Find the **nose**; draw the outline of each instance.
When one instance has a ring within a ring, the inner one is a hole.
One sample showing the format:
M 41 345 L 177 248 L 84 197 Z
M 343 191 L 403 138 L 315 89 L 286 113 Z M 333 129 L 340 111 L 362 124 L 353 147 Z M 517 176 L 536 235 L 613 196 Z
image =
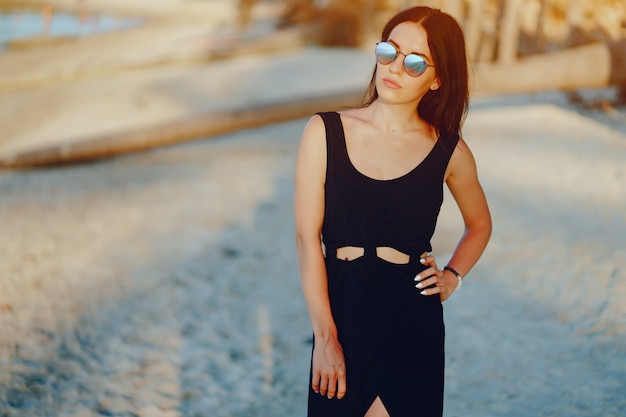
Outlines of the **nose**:
M 391 63 L 390 66 L 390 72 L 397 74 L 400 74 L 403 70 L 403 64 L 404 58 L 399 52 Z

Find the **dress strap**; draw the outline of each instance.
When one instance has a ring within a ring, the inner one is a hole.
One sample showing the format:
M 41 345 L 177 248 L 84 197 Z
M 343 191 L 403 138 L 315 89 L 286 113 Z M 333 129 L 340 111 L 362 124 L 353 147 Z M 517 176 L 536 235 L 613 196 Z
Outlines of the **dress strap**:
M 460 139 L 459 134 L 454 136 L 449 136 L 440 141 L 443 145 L 444 153 L 444 159 L 443 161 L 444 171 L 447 166 L 452 155 Z
M 342 157 L 345 153 L 343 147 L 345 146 L 344 139 L 343 125 L 342 125 L 339 113 L 335 112 L 319 112 L 317 113 L 323 120 L 325 125 L 326 135 L 327 162 L 326 177 L 326 183 L 329 184 L 329 181 L 333 178 L 340 177 L 344 174 L 343 170 L 345 169 L 345 161 L 342 161 Z

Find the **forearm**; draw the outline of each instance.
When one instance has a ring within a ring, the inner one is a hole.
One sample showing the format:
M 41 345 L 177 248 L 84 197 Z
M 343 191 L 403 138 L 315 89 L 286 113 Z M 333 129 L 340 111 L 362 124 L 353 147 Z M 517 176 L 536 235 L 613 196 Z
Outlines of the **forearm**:
M 336 335 L 336 326 L 332 315 L 328 291 L 328 283 L 324 259 L 321 249 L 320 244 L 306 243 L 299 238 L 297 242 L 298 260 L 300 274 L 304 297 L 306 302 L 314 333 L 316 338 L 325 338 Z
M 457 246 L 453 255 L 448 264 L 463 276 L 469 272 L 476 263 L 484 251 L 490 238 L 492 227 L 490 221 L 486 220 L 484 222 L 466 228 L 464 233 Z

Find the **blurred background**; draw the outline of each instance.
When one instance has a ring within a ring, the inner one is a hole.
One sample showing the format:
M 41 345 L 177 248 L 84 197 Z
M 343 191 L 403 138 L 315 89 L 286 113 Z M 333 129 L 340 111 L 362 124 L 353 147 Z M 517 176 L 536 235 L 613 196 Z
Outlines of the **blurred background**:
M 292 179 L 299 136 L 312 113 L 360 105 L 375 63 L 372 51 L 386 20 L 400 10 L 420 3 L 452 13 L 464 29 L 472 73 L 472 106 L 462 133 L 473 149 L 494 219 L 494 234 L 488 249 L 460 292 L 446 302 L 447 352 L 445 416 L 626 416 L 626 303 L 626 93 L 626 3 L 622 0 L 103 0 L 0 1 L 0 416 L 305 416 L 311 332 L 301 293 L 293 242 Z M 440 265 L 451 255 L 463 226 L 452 198 L 447 194 L 432 246 Z
M 313 109 L 305 105 L 314 97 L 335 106 L 359 104 L 369 68 L 371 46 L 377 41 L 384 22 L 397 11 L 416 2 L 397 0 L 273 0 L 206 0 L 135 2 L 84 0 L 59 0 L 47 3 L 3 1 L 0 25 L 0 86 L 4 94 L 0 120 L 8 128 L 0 141 L 0 164 L 10 166 L 61 162 L 53 151 L 48 158 L 40 152 L 36 161 L 32 151 L 64 146 L 64 160 L 87 159 L 197 138 L 278 120 L 307 116 Z M 624 67 L 626 6 L 619 0 L 528 0 L 492 1 L 432 0 L 419 3 L 449 11 L 463 26 L 473 72 L 472 89 L 477 94 L 534 93 L 540 91 L 565 91 L 570 101 L 586 107 L 602 107 L 608 116 L 624 121 L 616 106 L 624 103 L 626 72 Z M 223 113 L 244 108 L 254 109 L 248 126 L 223 114 L 215 121 L 190 121 L 196 115 Z M 81 114 L 62 108 L 50 113 L 47 103 L 57 101 L 81 103 Z M 107 133 L 116 133 L 100 141 L 100 149 L 92 155 L 83 140 Z M 15 113 L 27 108 L 33 123 L 10 126 Z M 224 74 L 245 70 L 249 72 L 238 82 Z M 349 70 L 330 76 L 333 66 L 351 65 Z M 286 59 L 284 75 L 276 76 L 279 59 Z M 286 109 L 268 109 L 268 105 L 288 104 Z M 119 138 L 122 131 L 136 136 Z M 589 95 L 580 91 L 592 89 L 599 90 Z M 256 116 L 258 106 L 267 110 Z M 158 85 L 148 91 L 150 81 Z M 246 57 L 248 62 L 233 68 Z M 111 89 L 98 87 L 107 82 Z

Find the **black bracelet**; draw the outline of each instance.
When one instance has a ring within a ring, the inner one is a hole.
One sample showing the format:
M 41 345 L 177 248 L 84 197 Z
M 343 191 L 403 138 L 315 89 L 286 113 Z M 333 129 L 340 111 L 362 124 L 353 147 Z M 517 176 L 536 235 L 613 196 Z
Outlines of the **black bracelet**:
M 451 272 L 457 277 L 458 281 L 458 283 L 454 290 L 455 291 L 459 290 L 461 288 L 462 282 L 462 277 L 458 271 L 457 271 L 453 268 L 449 266 L 445 266 L 443 269 L 443 270 L 447 270 Z

